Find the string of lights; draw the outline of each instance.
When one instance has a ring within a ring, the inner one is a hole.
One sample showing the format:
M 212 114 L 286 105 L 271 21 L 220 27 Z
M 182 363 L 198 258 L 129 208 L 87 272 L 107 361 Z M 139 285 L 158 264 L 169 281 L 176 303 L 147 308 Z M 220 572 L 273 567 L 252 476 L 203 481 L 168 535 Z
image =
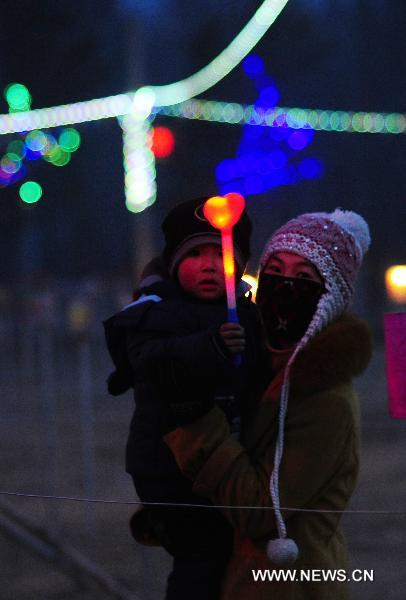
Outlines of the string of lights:
M 209 100 L 194 99 L 176 105 L 156 108 L 155 112 L 166 116 L 231 124 L 277 127 L 289 127 L 294 129 L 311 128 L 315 130 L 337 132 L 400 134 L 406 132 L 406 115 L 399 113 L 358 112 L 349 111 L 283 107 L 278 106 L 265 110 L 253 105 L 246 105 L 237 103 L 221 102 Z
M 120 94 L 120 95 L 46 108 L 0 115 L 0 134 L 20 133 L 26 131 L 51 128 L 62 126 L 88 122 L 125 115 L 130 112 L 134 94 Z
M 231 124 L 246 124 L 277 127 L 287 126 L 299 129 L 307 126 L 320 131 L 364 133 L 399 134 L 406 134 L 406 114 L 395 112 L 390 113 L 283 107 L 278 106 L 264 111 L 253 105 L 208 100 L 193 99 L 178 104 L 153 108 L 153 113 L 167 116 Z M 130 112 L 135 94 L 122 94 L 122 95 L 25 112 L 0 115 L 0 135 L 76 124 L 126 115 Z

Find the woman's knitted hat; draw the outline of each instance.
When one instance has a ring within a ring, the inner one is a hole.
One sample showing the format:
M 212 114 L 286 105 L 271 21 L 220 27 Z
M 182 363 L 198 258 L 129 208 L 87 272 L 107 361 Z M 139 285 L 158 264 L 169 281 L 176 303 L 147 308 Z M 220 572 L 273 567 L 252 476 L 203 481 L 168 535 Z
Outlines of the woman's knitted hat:
M 296 345 L 285 369 L 281 394 L 279 414 L 279 430 L 273 470 L 271 477 L 270 488 L 277 520 L 279 539 L 270 541 L 268 545 L 268 555 L 275 564 L 291 564 L 297 556 L 297 548 L 293 540 L 286 539 L 286 528 L 280 511 L 279 494 L 279 466 L 282 458 L 283 446 L 284 424 L 289 394 L 289 375 L 291 367 L 297 355 L 306 345 L 308 341 L 348 308 L 352 299 L 356 277 L 364 256 L 370 246 L 370 235 L 368 226 L 364 219 L 355 212 L 337 209 L 331 213 L 307 213 L 289 221 L 276 231 L 265 246 L 260 262 L 260 274 L 265 267 L 270 257 L 279 252 L 289 252 L 305 258 L 315 266 L 323 278 L 326 290 L 320 299 L 312 319 L 304 335 Z
M 210 224 L 202 212 L 204 204 L 209 196 L 197 198 L 180 204 L 171 210 L 163 221 L 162 226 L 166 244 L 163 253 L 163 258 L 171 275 L 174 275 L 179 264 L 189 251 L 195 247 L 207 243 L 221 244 L 221 233 Z M 235 260 L 242 273 L 250 256 L 250 240 L 252 224 L 245 210 L 240 219 L 233 229 L 233 236 Z

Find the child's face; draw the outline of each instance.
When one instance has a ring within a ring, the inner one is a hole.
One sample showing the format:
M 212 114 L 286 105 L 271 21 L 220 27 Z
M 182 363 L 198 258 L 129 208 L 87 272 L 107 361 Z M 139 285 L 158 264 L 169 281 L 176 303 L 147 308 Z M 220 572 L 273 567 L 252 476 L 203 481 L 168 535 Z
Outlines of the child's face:
M 179 283 L 183 290 L 194 297 L 203 300 L 215 300 L 219 299 L 225 295 L 225 286 L 222 253 L 221 246 L 209 243 L 200 245 L 192 249 L 183 259 L 179 264 L 177 273 Z

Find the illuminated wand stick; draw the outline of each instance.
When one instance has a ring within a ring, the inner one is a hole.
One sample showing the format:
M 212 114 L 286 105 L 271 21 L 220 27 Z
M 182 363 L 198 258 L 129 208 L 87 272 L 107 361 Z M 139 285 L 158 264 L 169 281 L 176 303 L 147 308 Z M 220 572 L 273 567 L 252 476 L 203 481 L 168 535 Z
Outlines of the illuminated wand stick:
M 227 300 L 228 314 L 228 321 L 234 323 L 239 323 L 236 305 L 235 284 L 235 267 L 232 228 L 238 222 L 245 207 L 245 201 L 242 195 L 235 193 L 229 193 L 224 196 L 215 196 L 208 199 L 205 203 L 203 209 L 204 215 L 213 227 L 221 231 L 223 263 Z M 236 354 L 235 361 L 236 366 L 241 365 L 241 356 Z

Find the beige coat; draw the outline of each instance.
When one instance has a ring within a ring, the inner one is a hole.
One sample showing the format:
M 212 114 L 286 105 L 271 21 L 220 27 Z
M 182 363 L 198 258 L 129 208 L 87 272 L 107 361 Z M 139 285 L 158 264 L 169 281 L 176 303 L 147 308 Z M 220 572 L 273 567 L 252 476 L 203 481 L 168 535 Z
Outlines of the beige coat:
M 347 598 L 347 586 L 343 583 L 303 582 L 254 582 L 252 569 L 277 569 L 266 556 L 266 541 L 277 536 L 273 509 L 261 510 L 257 508 L 273 506 L 269 491 L 269 478 L 272 470 L 277 430 L 277 419 L 282 371 L 275 377 L 263 396 L 240 444 L 231 437 L 225 417 L 218 408 L 192 424 L 169 433 L 165 439 L 182 471 L 194 481 L 194 492 L 210 498 L 216 505 L 253 507 L 241 509 L 222 509 L 235 528 L 234 551 L 224 578 L 222 600 L 335 600 Z M 371 354 L 371 342 L 368 327 L 354 315 L 344 315 L 315 337 L 300 354 L 292 370 L 289 404 L 285 427 L 285 445 L 280 471 L 280 499 L 282 507 L 340 511 L 345 509 L 356 483 L 359 459 L 359 411 L 357 399 L 350 380 L 366 368 Z M 339 524 L 340 513 L 284 511 L 288 535 L 299 545 L 300 556 L 292 569 L 344 569 L 346 565 L 346 547 Z

